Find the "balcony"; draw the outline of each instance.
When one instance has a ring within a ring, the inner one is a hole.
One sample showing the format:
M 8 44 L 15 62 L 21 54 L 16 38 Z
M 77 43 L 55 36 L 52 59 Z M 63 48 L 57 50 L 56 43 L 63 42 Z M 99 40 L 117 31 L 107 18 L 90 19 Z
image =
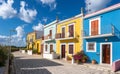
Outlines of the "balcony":
M 114 27 L 116 26 L 110 25 L 103 25 L 105 26 L 101 26 L 100 33 L 101 34 L 91 35 L 89 33 L 89 29 L 84 30 L 83 34 L 83 38 L 86 39 L 98 38 L 107 37 L 115 36 L 119 34 L 119 30 L 116 28 Z
M 56 35 L 56 39 L 60 40 L 73 39 L 74 39 L 74 34 L 69 32 L 68 33 L 64 34 L 66 33 L 57 33 Z
M 48 34 L 49 35 L 44 36 L 44 41 L 50 41 L 55 39 L 52 35 Z

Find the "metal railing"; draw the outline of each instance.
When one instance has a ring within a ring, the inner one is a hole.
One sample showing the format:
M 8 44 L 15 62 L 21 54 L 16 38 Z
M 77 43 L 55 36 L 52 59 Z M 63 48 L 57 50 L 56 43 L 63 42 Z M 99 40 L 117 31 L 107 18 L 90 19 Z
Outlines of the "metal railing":
M 103 27 L 102 25 L 99 31 L 100 31 L 100 34 L 98 33 L 97 35 L 111 34 L 115 35 L 113 34 L 115 34 L 117 30 L 114 25 L 104 25 Z M 95 36 L 93 35 L 88 34 L 90 33 L 90 30 L 88 29 L 84 29 L 83 35 L 84 37 L 91 36 Z

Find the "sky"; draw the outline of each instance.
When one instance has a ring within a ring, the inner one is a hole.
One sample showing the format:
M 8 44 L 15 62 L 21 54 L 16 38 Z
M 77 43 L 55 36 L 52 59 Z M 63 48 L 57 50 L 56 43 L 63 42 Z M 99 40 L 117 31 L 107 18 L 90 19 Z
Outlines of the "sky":
M 120 3 L 120 0 L 0 0 L 0 44 L 5 45 L 11 45 L 9 44 L 16 46 L 25 46 L 26 44 L 26 37 L 27 33 L 34 31 L 34 30 L 39 31 L 43 30 L 43 25 L 47 24 L 55 20 L 56 18 L 57 15 L 59 19 L 59 20 L 63 20 L 74 16 L 81 13 L 80 12 L 81 6 L 84 10 L 85 15 L 86 14 L 91 13 L 96 11 L 107 7 L 115 4 Z M 11 43 L 10 40 L 10 35 L 11 37 Z

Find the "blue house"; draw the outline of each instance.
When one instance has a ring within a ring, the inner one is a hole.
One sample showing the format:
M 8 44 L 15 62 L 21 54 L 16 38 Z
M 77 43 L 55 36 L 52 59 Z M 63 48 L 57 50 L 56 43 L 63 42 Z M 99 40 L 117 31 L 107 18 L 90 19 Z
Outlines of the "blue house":
M 94 59 L 95 61 L 96 59 L 97 63 L 102 64 L 111 64 L 115 61 L 119 59 L 120 59 L 120 3 L 115 5 L 114 5 L 104 9 L 88 14 L 87 13 L 84 17 L 84 23 L 83 27 L 84 31 L 84 35 L 83 48 L 88 57 L 89 57 L 90 61 Z
M 43 56 L 44 58 L 53 59 L 54 59 L 54 54 L 53 56 L 52 52 L 56 52 L 56 42 L 55 38 L 56 32 L 56 28 L 58 20 L 56 20 L 44 26 L 44 49 L 43 53 L 44 51 Z

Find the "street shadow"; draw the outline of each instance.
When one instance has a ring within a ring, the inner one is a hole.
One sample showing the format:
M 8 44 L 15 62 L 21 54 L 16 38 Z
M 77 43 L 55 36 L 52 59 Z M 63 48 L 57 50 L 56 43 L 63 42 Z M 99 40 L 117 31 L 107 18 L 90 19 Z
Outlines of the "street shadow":
M 56 66 L 62 66 L 64 65 L 59 63 L 46 59 L 18 59 L 21 57 L 15 57 L 14 64 L 15 62 L 16 67 L 21 68 L 30 68 L 43 67 Z
M 53 74 L 50 72 L 46 69 L 34 69 L 32 70 L 22 70 L 20 74 Z

